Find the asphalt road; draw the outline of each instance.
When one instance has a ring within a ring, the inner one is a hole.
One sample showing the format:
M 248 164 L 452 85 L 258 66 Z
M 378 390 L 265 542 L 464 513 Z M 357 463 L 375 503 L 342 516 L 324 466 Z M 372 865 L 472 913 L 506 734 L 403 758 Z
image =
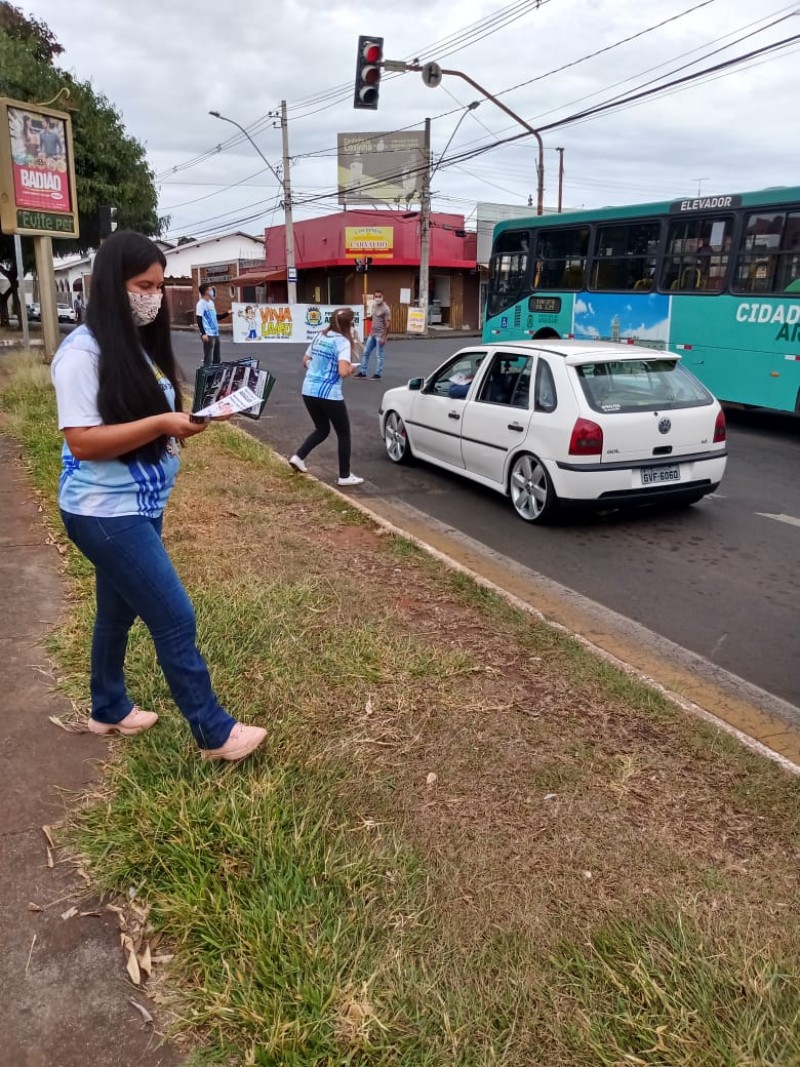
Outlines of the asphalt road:
M 344 386 L 353 429 L 353 470 L 368 480 L 357 492 L 363 497 L 391 497 L 461 531 L 500 554 L 579 593 L 799 708 L 800 704 L 800 478 L 800 419 L 759 412 L 728 411 L 729 463 L 720 491 L 693 508 L 677 512 L 579 516 L 554 527 L 531 528 L 518 519 L 505 497 L 427 466 L 397 467 L 386 459 L 377 426 L 377 410 L 383 390 L 405 383 L 410 377 L 430 372 L 453 351 L 479 341 L 470 338 L 447 341 L 398 340 L 389 343 L 384 381 L 350 380 Z M 258 355 L 277 377 L 277 384 L 261 421 L 239 420 L 241 424 L 285 456 L 294 451 L 311 427 L 301 401 L 301 345 L 257 346 Z M 200 361 L 200 341 L 195 333 L 174 333 L 177 358 L 189 376 Z M 334 435 L 310 457 L 313 473 L 333 483 L 336 476 Z M 223 337 L 223 358 L 236 358 L 245 350 Z

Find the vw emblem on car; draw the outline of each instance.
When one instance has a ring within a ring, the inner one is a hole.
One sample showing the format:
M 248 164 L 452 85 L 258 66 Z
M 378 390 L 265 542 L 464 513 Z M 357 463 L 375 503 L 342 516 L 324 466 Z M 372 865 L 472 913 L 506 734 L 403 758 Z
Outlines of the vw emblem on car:
M 662 418 L 658 424 L 658 431 L 662 434 L 667 434 L 671 429 L 672 424 L 670 418 Z

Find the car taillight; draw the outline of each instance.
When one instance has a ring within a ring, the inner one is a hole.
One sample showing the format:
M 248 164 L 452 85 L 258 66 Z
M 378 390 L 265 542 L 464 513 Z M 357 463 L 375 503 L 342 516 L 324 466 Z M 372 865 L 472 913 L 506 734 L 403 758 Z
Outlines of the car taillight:
M 726 441 L 727 436 L 726 427 L 726 422 L 724 412 L 720 410 L 716 419 L 713 439 L 714 443 Z
M 603 448 L 603 431 L 599 425 L 587 419 L 579 418 L 574 425 L 570 439 L 569 450 L 569 455 L 601 455 Z

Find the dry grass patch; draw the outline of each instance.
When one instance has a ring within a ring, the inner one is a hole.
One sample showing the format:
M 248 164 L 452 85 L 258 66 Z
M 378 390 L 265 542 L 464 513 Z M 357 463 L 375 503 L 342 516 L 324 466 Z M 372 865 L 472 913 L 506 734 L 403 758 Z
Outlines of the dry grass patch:
M 83 815 L 84 844 L 109 887 L 124 890 L 134 879 L 177 946 L 176 995 L 183 1027 L 208 1041 L 198 1063 L 444 1065 L 700 1067 L 793 1064 L 800 1058 L 800 940 L 796 922 L 800 784 L 569 640 L 375 526 L 339 497 L 302 478 L 235 427 L 214 427 L 185 450 L 184 472 L 167 515 L 166 538 L 198 608 L 200 639 L 217 687 L 234 713 L 269 726 L 267 750 L 243 769 L 200 765 L 170 702 L 145 635 L 135 630 L 129 655 L 136 698 L 166 712 L 157 732 L 121 747 L 106 805 Z M 57 638 L 67 683 L 76 694 L 84 686 L 90 606 L 78 584 L 75 613 Z

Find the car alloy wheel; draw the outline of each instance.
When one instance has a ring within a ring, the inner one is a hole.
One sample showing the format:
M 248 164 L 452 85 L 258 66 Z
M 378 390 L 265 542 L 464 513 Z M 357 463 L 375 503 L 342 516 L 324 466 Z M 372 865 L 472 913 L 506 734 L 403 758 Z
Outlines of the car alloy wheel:
M 523 520 L 533 523 L 546 521 L 557 509 L 557 498 L 549 476 L 544 466 L 538 458 L 530 454 L 522 454 L 515 459 L 512 465 L 509 480 L 509 489 L 512 503 L 517 513 Z
M 412 456 L 405 425 L 399 414 L 391 410 L 386 417 L 384 425 L 384 439 L 387 456 L 396 464 L 411 462 Z

